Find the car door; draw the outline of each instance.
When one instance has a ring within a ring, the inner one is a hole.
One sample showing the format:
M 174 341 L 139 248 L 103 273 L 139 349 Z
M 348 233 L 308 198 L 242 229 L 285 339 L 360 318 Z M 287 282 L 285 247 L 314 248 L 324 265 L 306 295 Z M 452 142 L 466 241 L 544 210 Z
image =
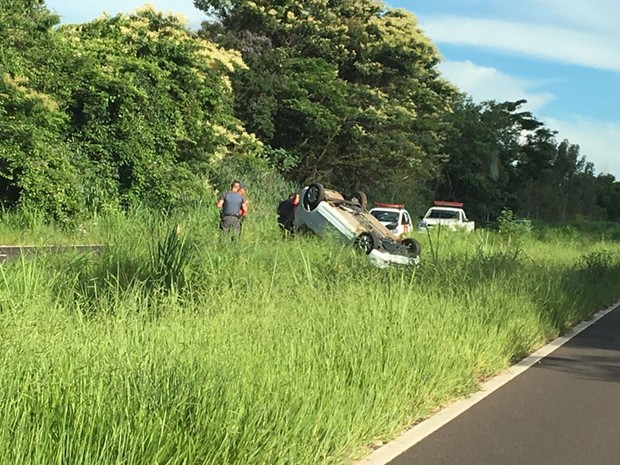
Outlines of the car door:
M 401 223 L 402 227 L 402 234 L 407 234 L 411 232 L 412 228 L 411 220 L 410 216 L 407 211 L 403 211 L 402 214 L 401 219 L 402 219 Z

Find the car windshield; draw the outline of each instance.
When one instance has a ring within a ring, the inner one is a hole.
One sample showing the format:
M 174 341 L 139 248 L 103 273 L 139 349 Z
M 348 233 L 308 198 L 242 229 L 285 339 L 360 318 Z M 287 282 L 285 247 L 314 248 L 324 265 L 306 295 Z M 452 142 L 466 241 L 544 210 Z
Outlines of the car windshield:
M 399 213 L 390 211 L 375 210 L 370 213 L 379 221 L 382 222 L 386 222 L 390 223 L 397 222 L 399 217 Z
M 458 211 L 444 210 L 435 209 L 431 209 L 429 213 L 428 213 L 426 217 L 428 218 L 439 219 L 454 219 L 458 218 Z

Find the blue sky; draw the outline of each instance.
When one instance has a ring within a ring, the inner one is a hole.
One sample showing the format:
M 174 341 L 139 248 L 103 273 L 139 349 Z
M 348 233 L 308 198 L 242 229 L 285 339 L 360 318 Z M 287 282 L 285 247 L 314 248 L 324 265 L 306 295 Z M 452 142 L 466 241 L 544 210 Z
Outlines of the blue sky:
M 387 0 L 389 6 L 405 8 L 417 16 L 420 26 L 436 45 L 444 58 L 440 68 L 445 77 L 478 101 L 494 99 L 498 101 L 528 99 L 527 108 L 550 128 L 559 131 L 558 140 L 566 139 L 581 146 L 581 154 L 594 164 L 596 172 L 611 173 L 620 181 L 620 29 L 617 22 L 620 17 L 620 3 L 616 0 L 523 0 L 516 2 L 501 0 Z M 108 0 L 104 2 L 85 2 L 81 0 L 47 0 L 48 7 L 58 13 L 64 22 L 77 23 L 89 21 L 104 12 L 115 14 L 121 11 L 130 11 L 143 5 L 143 0 Z M 149 2 L 159 9 L 182 13 L 193 27 L 199 25 L 206 15 L 195 9 L 192 0 L 156 0 Z

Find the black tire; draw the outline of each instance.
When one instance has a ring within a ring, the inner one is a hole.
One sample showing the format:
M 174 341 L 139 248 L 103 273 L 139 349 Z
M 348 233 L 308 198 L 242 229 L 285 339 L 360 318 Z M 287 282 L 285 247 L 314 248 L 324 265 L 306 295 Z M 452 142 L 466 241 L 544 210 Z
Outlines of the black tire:
M 370 254 L 372 251 L 378 247 L 378 239 L 373 235 L 371 233 L 363 232 L 355 238 L 354 243 L 354 248 L 366 254 Z
M 310 184 L 307 189 L 304 195 L 303 201 L 304 207 L 308 210 L 314 210 L 321 202 L 325 200 L 325 191 L 324 187 L 320 184 Z
M 412 238 L 406 238 L 401 241 L 402 245 L 406 247 L 411 255 L 415 256 L 419 256 L 421 252 L 421 245 L 419 242 Z
M 352 200 L 357 200 L 360 205 L 363 209 L 367 209 L 368 202 L 367 195 L 363 192 L 355 192 L 352 196 Z

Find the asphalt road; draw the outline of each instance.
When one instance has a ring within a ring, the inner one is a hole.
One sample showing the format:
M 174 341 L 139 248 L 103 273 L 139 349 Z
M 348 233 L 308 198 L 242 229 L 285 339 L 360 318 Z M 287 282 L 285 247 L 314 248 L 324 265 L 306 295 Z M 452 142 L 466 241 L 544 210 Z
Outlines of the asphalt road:
M 390 462 L 391 465 L 620 465 L 620 308 L 611 312 L 535 365 Z

